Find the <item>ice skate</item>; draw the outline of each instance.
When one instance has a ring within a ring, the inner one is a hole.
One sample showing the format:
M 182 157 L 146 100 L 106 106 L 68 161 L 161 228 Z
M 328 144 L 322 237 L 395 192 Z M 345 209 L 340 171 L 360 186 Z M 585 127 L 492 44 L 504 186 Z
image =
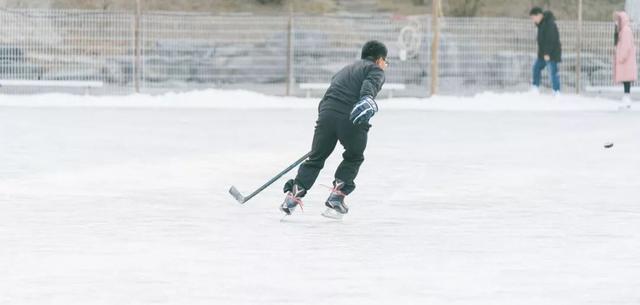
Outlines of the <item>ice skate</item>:
M 336 219 L 340 219 L 344 214 L 348 213 L 348 208 L 343 199 L 347 196 L 340 190 L 344 187 L 344 182 L 338 179 L 332 184 L 334 185 L 328 198 L 325 203 L 325 205 L 328 209 L 322 214 L 323 216 Z
M 281 205 L 279 209 L 287 215 L 291 215 L 296 206 L 300 205 L 302 208 L 303 204 L 301 198 L 305 195 L 306 190 L 295 183 L 289 191 L 288 191 L 283 203 Z

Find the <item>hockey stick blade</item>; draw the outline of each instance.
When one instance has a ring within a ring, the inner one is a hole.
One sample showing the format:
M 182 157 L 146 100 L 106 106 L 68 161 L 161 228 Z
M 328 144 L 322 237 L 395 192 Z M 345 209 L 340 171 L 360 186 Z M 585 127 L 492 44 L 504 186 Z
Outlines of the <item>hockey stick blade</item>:
M 246 202 L 245 198 L 239 191 L 235 186 L 231 186 L 230 190 L 229 188 L 229 192 L 240 204 L 244 204 Z
M 283 176 L 284 175 L 304 161 L 310 156 L 310 152 L 309 152 L 272 178 L 264 184 L 257 189 L 252 193 L 244 197 L 233 185 L 230 189 L 229 192 L 239 203 L 243 204 L 261 192 Z

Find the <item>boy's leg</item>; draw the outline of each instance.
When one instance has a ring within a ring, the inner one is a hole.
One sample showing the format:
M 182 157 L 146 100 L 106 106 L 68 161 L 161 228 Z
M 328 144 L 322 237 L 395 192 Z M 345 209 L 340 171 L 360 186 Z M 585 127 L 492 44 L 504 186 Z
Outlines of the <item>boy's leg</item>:
M 327 159 L 333 151 L 336 145 L 338 140 L 336 132 L 335 119 L 333 116 L 323 113 L 320 114 L 316 123 L 313 140 L 311 153 L 308 159 L 299 167 L 297 175 L 294 181 L 308 191 L 312 187 L 316 180 Z
M 555 92 L 559 92 L 560 90 L 560 80 L 558 68 L 558 63 L 554 61 L 549 61 L 549 66 L 550 76 L 552 83 L 553 91 Z
M 546 62 L 542 59 L 537 58 L 532 68 L 533 80 L 533 86 L 538 87 L 540 86 L 541 76 L 541 71 L 545 68 L 546 64 Z
M 347 195 L 355 189 L 355 183 L 354 181 L 358 173 L 360 167 L 364 160 L 364 153 L 367 143 L 367 136 L 370 125 L 360 126 L 353 125 L 349 120 L 345 120 L 340 123 L 340 126 L 338 132 L 338 137 L 340 142 L 345 149 L 343 156 L 343 160 L 338 167 L 335 174 L 335 178 L 344 182 L 344 186 L 341 188 L 341 192 Z

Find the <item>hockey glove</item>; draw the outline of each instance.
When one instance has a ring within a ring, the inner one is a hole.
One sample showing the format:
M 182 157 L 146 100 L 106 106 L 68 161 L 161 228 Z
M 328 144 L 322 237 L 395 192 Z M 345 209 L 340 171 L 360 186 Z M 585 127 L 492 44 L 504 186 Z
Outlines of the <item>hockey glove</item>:
M 374 99 L 370 96 L 363 96 L 360 100 L 353 108 L 350 115 L 350 120 L 354 125 L 367 124 L 371 117 L 378 111 L 378 107 Z

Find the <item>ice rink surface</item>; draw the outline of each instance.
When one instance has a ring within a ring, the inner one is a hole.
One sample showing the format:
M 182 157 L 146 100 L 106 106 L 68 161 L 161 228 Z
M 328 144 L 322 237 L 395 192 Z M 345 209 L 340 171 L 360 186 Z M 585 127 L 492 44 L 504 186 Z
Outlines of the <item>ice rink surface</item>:
M 640 304 L 640 111 L 617 111 L 615 102 L 566 95 L 559 100 L 525 94 L 486 94 L 470 98 L 441 97 L 425 100 L 380 100 L 380 113 L 374 117 L 365 160 L 357 181 L 358 188 L 347 200 L 351 210 L 342 222 L 320 217 L 328 190 L 317 184 L 305 199 L 305 211 L 281 221 L 282 180 L 241 207 L 226 192 L 233 183 L 246 194 L 306 152 L 310 145 L 318 101 L 270 97 L 244 92 L 209 91 L 182 95 L 111 97 L 83 97 L 60 95 L 0 96 L 0 304 L 466 304 L 581 304 Z M 340 156 L 340 147 L 326 165 L 317 183 L 329 185 Z M 602 147 L 605 142 L 615 143 L 609 150 Z

